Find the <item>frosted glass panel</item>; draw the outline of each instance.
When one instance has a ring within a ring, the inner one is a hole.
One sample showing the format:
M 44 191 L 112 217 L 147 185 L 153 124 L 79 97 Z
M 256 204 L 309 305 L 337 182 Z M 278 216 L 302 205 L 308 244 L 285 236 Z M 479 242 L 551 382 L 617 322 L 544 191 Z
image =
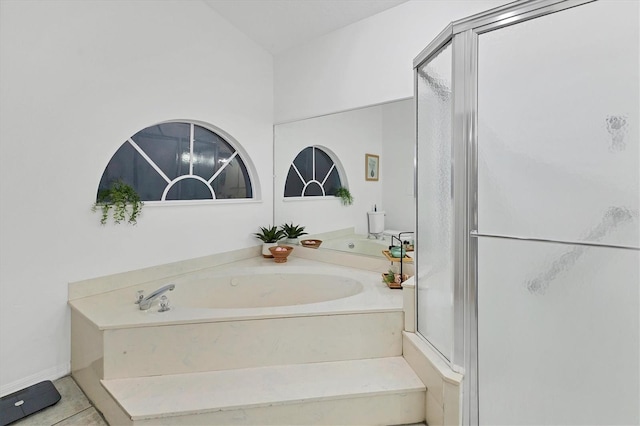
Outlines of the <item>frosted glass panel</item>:
M 586 241 L 640 247 L 639 206 L 640 191 L 639 110 L 639 1 L 599 1 L 479 35 L 478 148 L 479 159 L 478 208 L 479 232 L 486 234 L 501 234 L 571 241 Z M 631 223 L 631 232 L 619 233 L 614 229 Z
M 417 268 L 418 332 L 426 338 L 446 357 L 450 360 L 452 348 L 453 312 L 453 254 L 452 249 L 453 225 L 452 170 L 451 166 L 452 154 L 451 129 L 452 98 L 451 87 L 452 64 L 451 45 L 449 45 L 427 64 L 418 69 L 418 101 L 417 105 L 418 119 L 418 194 L 417 215 L 418 219 L 417 238 L 418 246 Z
M 479 238 L 478 277 L 478 314 L 480 423 L 485 425 L 518 424 L 544 425 L 639 424 L 640 379 L 639 320 L 640 251 L 626 249 L 595 247 L 490 238 Z

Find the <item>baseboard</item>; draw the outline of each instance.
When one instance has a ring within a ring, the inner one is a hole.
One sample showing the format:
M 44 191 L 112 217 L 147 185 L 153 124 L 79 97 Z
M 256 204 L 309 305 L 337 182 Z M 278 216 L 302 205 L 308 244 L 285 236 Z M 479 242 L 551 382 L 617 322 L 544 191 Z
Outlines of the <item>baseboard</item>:
M 68 361 L 67 363 L 58 365 L 21 379 L 8 384 L 3 384 L 0 388 L 0 397 L 10 394 L 42 381 L 49 380 L 55 380 L 70 374 L 70 364 Z

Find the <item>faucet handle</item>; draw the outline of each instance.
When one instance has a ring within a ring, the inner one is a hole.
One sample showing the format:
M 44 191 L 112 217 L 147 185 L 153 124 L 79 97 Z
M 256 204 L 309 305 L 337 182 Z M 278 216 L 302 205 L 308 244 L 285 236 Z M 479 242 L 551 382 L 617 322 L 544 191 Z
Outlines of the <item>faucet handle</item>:
M 158 311 L 159 312 L 165 312 L 169 310 L 170 310 L 169 303 L 169 298 L 168 300 L 167 296 L 163 295 L 160 299 L 160 307 Z
M 139 304 L 144 298 L 144 290 L 138 290 L 137 293 L 135 304 Z

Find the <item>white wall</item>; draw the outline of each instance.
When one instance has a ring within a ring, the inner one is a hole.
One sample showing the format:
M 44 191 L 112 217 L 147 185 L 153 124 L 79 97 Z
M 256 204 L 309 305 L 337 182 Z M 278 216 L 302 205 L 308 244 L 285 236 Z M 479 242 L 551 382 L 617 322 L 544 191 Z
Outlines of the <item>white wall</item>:
M 382 187 L 382 205 L 386 213 L 385 220 L 385 227 L 392 230 L 403 231 L 415 231 L 414 169 L 415 145 L 415 123 L 414 102 L 413 98 L 404 101 L 388 103 L 381 106 L 382 110 L 382 153 L 380 162 Z
M 0 392 L 4 394 L 44 379 L 60 377 L 69 371 L 69 310 L 66 304 L 68 282 L 256 245 L 250 234 L 272 218 L 272 188 L 273 58 L 200 1 L 27 1 L 1 0 L 0 5 L 0 159 Z M 231 134 L 246 150 L 256 166 L 262 189 L 262 201 L 250 204 L 147 206 L 137 225 L 99 226 L 99 214 L 89 211 L 103 170 L 116 149 L 130 136 L 145 127 L 169 119 L 194 119 L 214 124 Z
M 413 96 L 412 60 L 452 21 L 508 3 L 503 0 L 462 0 L 458 1 L 442 0 L 412 0 L 386 11 L 279 54 L 275 58 L 275 121 L 281 122 L 304 118 L 401 99 Z

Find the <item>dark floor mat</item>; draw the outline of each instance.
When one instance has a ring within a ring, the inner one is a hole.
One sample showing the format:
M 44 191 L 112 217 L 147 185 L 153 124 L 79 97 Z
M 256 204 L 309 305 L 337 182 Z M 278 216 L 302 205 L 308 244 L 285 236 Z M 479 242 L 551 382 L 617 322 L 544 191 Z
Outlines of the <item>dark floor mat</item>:
M 61 396 L 51 381 L 44 381 L 0 398 L 0 426 L 5 426 L 55 404 L 61 399 Z

